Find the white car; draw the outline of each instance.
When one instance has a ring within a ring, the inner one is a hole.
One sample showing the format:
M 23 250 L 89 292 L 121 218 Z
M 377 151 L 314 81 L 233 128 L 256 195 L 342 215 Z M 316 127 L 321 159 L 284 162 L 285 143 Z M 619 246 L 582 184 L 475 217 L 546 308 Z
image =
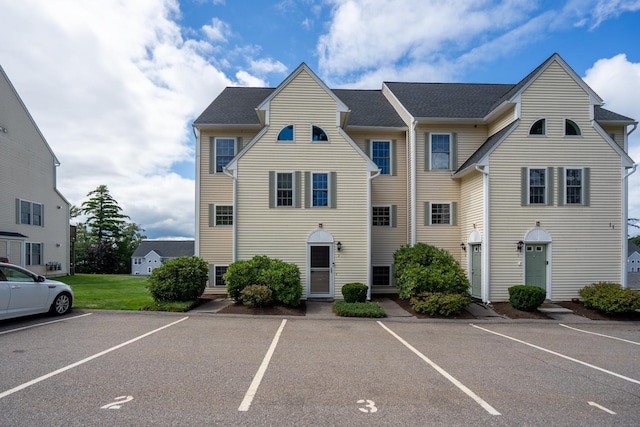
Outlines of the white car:
M 71 310 L 73 301 L 73 292 L 70 286 L 60 282 L 47 279 L 23 268 L 9 263 L 0 262 L 0 320 L 16 317 L 48 312 L 55 315 L 62 315 L 67 313 Z

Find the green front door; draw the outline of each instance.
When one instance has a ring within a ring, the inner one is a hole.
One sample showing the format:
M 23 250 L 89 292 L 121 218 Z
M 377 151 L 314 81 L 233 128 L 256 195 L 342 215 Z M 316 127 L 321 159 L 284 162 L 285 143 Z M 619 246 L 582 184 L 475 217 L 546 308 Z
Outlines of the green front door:
M 525 284 L 528 285 L 537 286 L 546 289 L 547 263 L 547 258 L 546 253 L 547 249 L 546 244 L 526 244 L 525 249 Z
M 482 258 L 481 245 L 477 244 L 475 245 L 470 245 L 471 257 L 471 272 L 472 296 L 477 297 L 481 297 Z

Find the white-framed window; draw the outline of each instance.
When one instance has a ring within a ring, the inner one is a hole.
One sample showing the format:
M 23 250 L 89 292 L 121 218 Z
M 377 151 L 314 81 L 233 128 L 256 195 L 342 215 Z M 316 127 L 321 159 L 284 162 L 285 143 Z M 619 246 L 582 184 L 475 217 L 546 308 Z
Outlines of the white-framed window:
M 392 269 L 390 265 L 379 265 L 375 266 L 372 266 L 372 286 L 392 286 Z
M 580 136 L 581 134 L 581 130 L 577 123 L 574 121 L 570 119 L 565 119 L 565 136 Z
M 39 243 L 27 242 L 25 245 L 25 265 L 42 265 L 42 250 L 43 244 Z
M 583 170 L 580 168 L 565 168 L 565 203 L 569 205 L 572 204 L 583 204 Z
M 233 205 L 215 205 L 215 226 L 233 225 Z
M 433 202 L 425 202 L 424 213 L 424 222 L 426 226 L 435 225 L 457 225 L 457 202 L 443 202 L 435 201 Z
M 280 142 L 290 142 L 295 140 L 294 125 L 288 125 L 281 129 L 277 137 L 277 141 Z
M 315 125 L 312 125 L 311 136 L 313 137 L 311 138 L 312 142 L 327 142 L 329 141 L 328 136 L 324 130 L 320 127 Z
M 372 206 L 372 226 L 376 226 L 389 227 L 391 226 L 391 206 Z
M 142 258 L 134 258 L 134 265 L 141 265 L 143 260 Z
M 18 224 L 22 224 L 40 226 L 44 226 L 44 209 L 42 204 L 25 200 L 20 199 L 16 199 L 17 207 L 17 216 L 16 221 Z
M 219 286 L 223 287 L 227 285 L 226 284 L 223 278 L 223 276 L 226 272 L 228 267 L 227 265 L 215 265 L 214 270 L 215 274 L 214 281 L 214 286 Z
M 236 145 L 237 143 L 236 138 L 222 138 L 216 137 L 214 140 L 214 151 L 215 173 L 222 173 L 224 168 L 234 157 L 236 153 Z
M 301 180 L 301 171 L 269 171 L 269 208 L 288 207 L 301 208 L 301 191 L 302 187 Z M 309 183 L 308 188 L 311 188 Z
M 293 207 L 294 187 L 294 174 L 291 172 L 276 172 L 276 206 L 281 207 Z
M 311 172 L 312 190 L 312 207 L 329 207 L 329 173 L 323 172 Z
M 451 144 L 452 135 L 448 133 L 430 133 L 430 170 L 448 170 L 452 169 L 451 164 L 451 156 L 452 142 Z
M 590 168 L 576 167 L 558 167 L 558 205 L 575 205 L 590 206 Z
M 547 168 L 529 168 L 529 205 L 546 204 L 547 174 Z
M 387 140 L 374 140 L 370 141 L 371 146 L 370 149 L 371 154 L 371 158 L 380 170 L 382 175 L 390 175 L 391 173 L 392 158 L 391 141 Z
M 372 226 L 379 227 L 397 227 L 397 205 L 379 205 L 377 206 L 372 206 L 371 214 L 372 222 Z
M 529 135 L 534 136 L 542 136 L 546 135 L 546 120 L 547 119 L 543 118 L 534 122 L 531 126 L 529 130 Z

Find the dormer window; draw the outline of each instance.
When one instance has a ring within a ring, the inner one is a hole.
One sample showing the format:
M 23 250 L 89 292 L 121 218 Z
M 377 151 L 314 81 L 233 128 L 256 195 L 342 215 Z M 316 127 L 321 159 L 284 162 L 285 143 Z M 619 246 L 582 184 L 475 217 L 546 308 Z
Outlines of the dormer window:
M 539 119 L 532 125 L 529 131 L 529 135 L 546 135 L 546 119 Z
M 581 131 L 578 125 L 573 121 L 569 119 L 565 119 L 565 136 L 577 136 L 581 135 Z
M 324 130 L 323 129 L 319 127 L 314 125 L 313 127 L 312 125 L 312 141 L 315 142 L 326 142 L 328 141 L 328 137 Z
M 277 141 L 294 141 L 294 127 L 293 125 L 289 125 L 285 127 L 279 132 L 277 139 Z

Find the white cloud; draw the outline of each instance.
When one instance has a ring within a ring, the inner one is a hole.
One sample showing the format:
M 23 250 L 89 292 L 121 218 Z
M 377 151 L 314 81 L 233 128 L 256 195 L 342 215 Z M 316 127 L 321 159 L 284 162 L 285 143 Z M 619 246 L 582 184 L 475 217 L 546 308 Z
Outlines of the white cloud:
M 264 58 L 266 59 L 250 60 L 250 67 L 251 71 L 259 75 L 266 75 L 272 73 L 276 73 L 283 74 L 287 72 L 287 68 L 284 64 L 279 61 L 275 60 L 271 58 Z
M 400 70 L 410 70 L 425 63 L 440 63 L 445 58 L 465 51 L 478 42 L 478 37 L 485 39 L 498 32 L 510 28 L 522 22 L 534 6 L 532 2 L 517 0 L 498 2 L 488 0 L 473 2 L 458 0 L 443 2 L 419 0 L 401 0 L 390 2 L 379 0 L 333 0 L 332 20 L 327 33 L 321 36 L 318 43 L 319 66 L 321 75 L 353 80 L 352 75 L 366 74 L 378 68 L 394 67 Z
M 165 233 L 193 236 L 194 182 L 171 173 L 171 167 L 178 162 L 192 162 L 194 154 L 190 123 L 231 80 L 202 57 L 212 46 L 200 41 L 184 40 L 174 19 L 180 14 L 175 0 L 156 0 L 81 2 L 70 0 L 26 0 L 18 2 L 6 2 L 3 6 L 3 24 L 0 28 L 0 55 L 3 59 L 3 66 L 61 163 L 58 169 L 58 188 L 70 202 L 77 205 L 86 199 L 86 194 L 101 184 L 105 184 L 133 221 L 145 228 L 149 236 L 160 237 Z
M 604 107 L 615 112 L 632 118 L 636 121 L 640 121 L 640 105 L 637 101 L 640 97 L 640 63 L 631 63 L 623 53 L 613 57 L 599 60 L 586 72 L 584 79 L 606 102 Z M 629 178 L 629 217 L 640 218 L 640 169 Z M 640 162 L 640 130 L 636 130 L 629 136 L 629 154 L 635 162 Z M 638 235 L 638 230 L 634 229 L 629 231 Z
M 210 41 L 218 43 L 226 43 L 228 36 L 232 33 L 229 25 L 218 18 L 214 17 L 211 25 L 205 25 L 201 28 Z

